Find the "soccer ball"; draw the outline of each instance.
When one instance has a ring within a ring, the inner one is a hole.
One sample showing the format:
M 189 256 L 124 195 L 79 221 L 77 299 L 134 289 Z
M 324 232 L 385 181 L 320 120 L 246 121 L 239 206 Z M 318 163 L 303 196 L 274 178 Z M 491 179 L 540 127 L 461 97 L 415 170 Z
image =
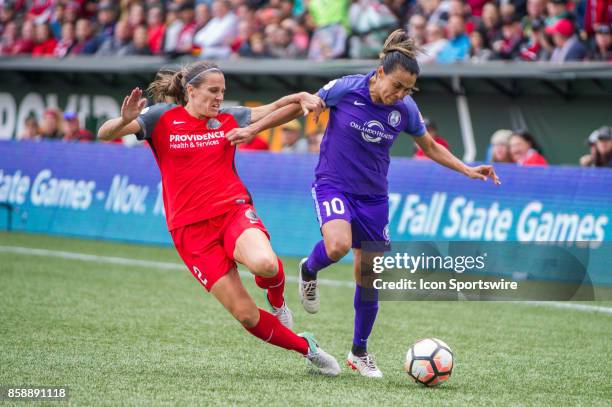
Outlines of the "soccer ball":
M 404 367 L 409 376 L 417 382 L 429 387 L 435 386 L 449 379 L 454 365 L 454 357 L 451 348 L 444 342 L 435 338 L 429 338 L 418 341 L 408 350 Z

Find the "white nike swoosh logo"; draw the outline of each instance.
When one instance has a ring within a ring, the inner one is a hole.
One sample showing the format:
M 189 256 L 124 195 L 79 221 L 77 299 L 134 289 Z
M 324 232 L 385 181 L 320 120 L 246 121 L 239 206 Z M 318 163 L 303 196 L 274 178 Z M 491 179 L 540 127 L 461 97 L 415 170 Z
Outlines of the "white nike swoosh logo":
M 354 105 L 361 106 L 365 106 L 365 103 L 357 102 L 359 101 L 354 101 Z
M 184 121 L 175 121 L 177 120 L 173 121 L 173 124 L 183 124 L 186 122 Z

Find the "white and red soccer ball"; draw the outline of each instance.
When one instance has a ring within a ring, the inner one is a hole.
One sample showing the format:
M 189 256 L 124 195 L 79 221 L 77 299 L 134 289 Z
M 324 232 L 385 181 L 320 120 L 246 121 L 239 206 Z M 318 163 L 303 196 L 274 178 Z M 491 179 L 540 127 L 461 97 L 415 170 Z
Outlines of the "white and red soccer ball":
M 406 355 L 405 369 L 409 376 L 417 382 L 429 387 L 436 386 L 450 378 L 454 364 L 454 357 L 451 348 L 444 342 L 435 338 L 430 338 L 417 341 L 408 351 Z

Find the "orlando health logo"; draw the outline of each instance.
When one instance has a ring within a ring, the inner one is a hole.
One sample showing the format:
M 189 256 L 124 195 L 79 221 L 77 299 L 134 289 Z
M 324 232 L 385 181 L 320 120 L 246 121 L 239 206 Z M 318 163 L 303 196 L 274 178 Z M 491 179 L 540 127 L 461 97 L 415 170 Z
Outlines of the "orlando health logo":
M 367 142 L 374 143 L 378 143 L 384 138 L 388 140 L 393 140 L 393 135 L 389 134 L 385 132 L 385 128 L 379 121 L 375 120 L 370 120 L 363 124 L 365 125 L 360 125 L 352 121 L 349 126 L 361 132 L 361 137 Z

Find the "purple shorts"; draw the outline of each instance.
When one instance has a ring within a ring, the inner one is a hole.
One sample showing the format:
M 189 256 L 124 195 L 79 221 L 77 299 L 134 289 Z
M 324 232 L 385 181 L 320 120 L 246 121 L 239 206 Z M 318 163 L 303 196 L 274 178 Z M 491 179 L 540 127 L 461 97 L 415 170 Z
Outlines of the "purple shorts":
M 350 223 L 352 232 L 352 248 L 362 249 L 362 242 L 368 242 L 367 247 L 377 251 L 390 251 L 389 226 L 388 227 L 389 208 L 388 195 L 357 195 L 344 192 L 328 184 L 314 182 L 311 190 L 320 227 L 333 219 L 341 219 Z

